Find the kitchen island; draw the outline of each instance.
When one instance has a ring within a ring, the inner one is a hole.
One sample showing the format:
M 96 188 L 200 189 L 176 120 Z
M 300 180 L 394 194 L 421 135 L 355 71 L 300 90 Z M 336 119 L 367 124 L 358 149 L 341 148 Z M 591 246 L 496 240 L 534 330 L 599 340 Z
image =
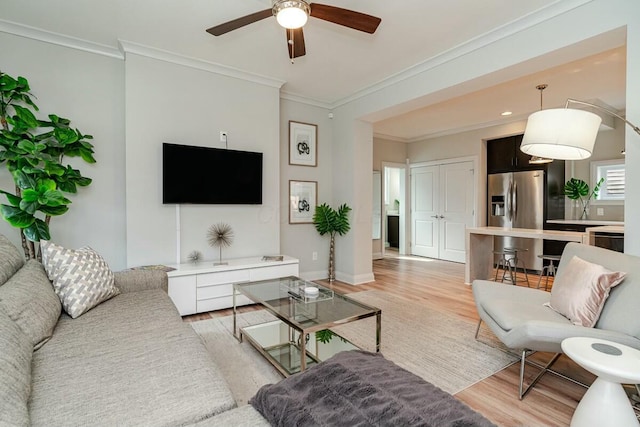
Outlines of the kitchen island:
M 466 229 L 466 252 L 465 275 L 465 283 L 470 284 L 476 279 L 489 279 L 492 277 L 494 256 L 493 251 L 494 236 L 503 236 L 571 242 L 588 243 L 586 233 L 573 231 L 546 230 L 538 229 L 508 228 L 496 227 L 475 227 Z

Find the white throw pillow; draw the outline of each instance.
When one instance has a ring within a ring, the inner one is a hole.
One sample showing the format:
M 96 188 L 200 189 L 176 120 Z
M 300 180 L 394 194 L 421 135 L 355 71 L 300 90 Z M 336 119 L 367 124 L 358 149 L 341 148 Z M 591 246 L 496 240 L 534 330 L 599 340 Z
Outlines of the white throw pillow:
M 560 271 L 553 284 L 550 302 L 545 304 L 569 319 L 574 324 L 592 328 L 596 323 L 612 288 L 622 282 L 627 273 L 621 272 L 613 272 L 600 265 L 588 262 L 575 255 L 564 268 Z
M 40 241 L 41 245 L 43 264 L 56 293 L 60 299 L 65 312 L 72 318 L 76 318 L 101 303 L 121 293 L 115 285 L 115 277 L 105 260 L 95 251 L 87 246 L 76 250 L 64 248 L 49 241 Z

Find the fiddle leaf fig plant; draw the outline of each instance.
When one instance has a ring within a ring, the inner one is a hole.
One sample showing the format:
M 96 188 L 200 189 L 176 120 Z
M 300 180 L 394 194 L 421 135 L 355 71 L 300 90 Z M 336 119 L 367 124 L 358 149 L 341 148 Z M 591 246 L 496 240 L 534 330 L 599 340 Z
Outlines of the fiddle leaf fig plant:
M 328 234 L 330 235 L 329 271 L 329 282 L 335 281 L 335 238 L 336 234 L 343 235 L 347 233 L 350 229 L 348 214 L 352 209 L 346 204 L 340 205 L 337 211 L 327 204 L 324 203 L 316 207 L 312 220 L 314 225 L 321 236 Z
M 84 176 L 70 165 L 64 163 L 65 157 L 79 157 L 88 163 L 95 163 L 93 145 L 89 142 L 93 137 L 82 133 L 70 126 L 70 120 L 52 114 L 48 115 L 48 120 L 37 119 L 36 114 L 39 110 L 33 101 L 28 81 L 23 77 L 14 78 L 0 70 L 0 164 L 4 164 L 7 170 L 12 176 L 15 187 L 13 191 L 0 188 L 0 193 L 6 196 L 7 204 L 0 205 L 0 214 L 12 226 L 19 229 L 26 259 L 37 258 L 35 243 L 43 239 L 50 239 L 49 225 L 51 217 L 62 215 L 68 211 L 71 202 L 64 193 L 77 193 L 77 187 L 89 186 L 93 180 Z
M 591 199 L 595 199 L 599 193 L 600 187 L 604 181 L 604 177 L 600 179 L 591 192 L 588 184 L 583 179 L 571 178 L 565 184 L 564 189 L 564 193 L 570 200 L 579 200 L 581 204 L 582 212 L 580 219 L 586 219 L 589 206 Z

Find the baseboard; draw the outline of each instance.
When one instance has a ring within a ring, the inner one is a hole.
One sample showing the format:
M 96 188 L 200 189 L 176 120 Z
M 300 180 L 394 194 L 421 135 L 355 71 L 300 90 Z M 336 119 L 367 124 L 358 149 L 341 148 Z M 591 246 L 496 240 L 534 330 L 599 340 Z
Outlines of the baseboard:
M 353 285 L 357 285 L 371 282 L 375 280 L 374 274 L 372 272 L 370 273 L 358 275 L 352 275 L 340 272 L 336 272 L 336 280 L 348 284 Z M 299 273 L 300 278 L 309 281 L 322 280 L 326 280 L 328 277 L 328 272 L 325 270 L 322 271 L 304 272 Z
M 336 280 L 352 285 L 357 285 L 372 282 L 376 279 L 373 273 L 374 272 L 357 275 L 353 275 L 347 274 L 340 272 L 336 272 Z
M 328 278 L 328 271 L 326 270 L 321 270 L 323 271 L 302 272 L 299 274 L 300 278 L 301 278 L 307 281 L 324 280 Z
M 383 255 L 382 252 L 377 252 L 372 254 L 372 259 L 374 260 L 383 259 Z

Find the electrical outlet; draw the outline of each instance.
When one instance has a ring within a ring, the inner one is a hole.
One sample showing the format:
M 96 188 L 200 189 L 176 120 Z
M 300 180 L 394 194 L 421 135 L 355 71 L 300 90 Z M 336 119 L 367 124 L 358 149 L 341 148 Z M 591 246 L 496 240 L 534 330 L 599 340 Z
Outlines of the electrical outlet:
M 220 142 L 225 143 L 227 142 L 227 138 L 228 134 L 227 131 L 220 131 Z
M 597 216 L 604 216 L 604 208 L 597 208 Z
M 317 261 L 318 259 L 318 253 L 314 251 L 313 253 L 312 251 L 312 260 Z

